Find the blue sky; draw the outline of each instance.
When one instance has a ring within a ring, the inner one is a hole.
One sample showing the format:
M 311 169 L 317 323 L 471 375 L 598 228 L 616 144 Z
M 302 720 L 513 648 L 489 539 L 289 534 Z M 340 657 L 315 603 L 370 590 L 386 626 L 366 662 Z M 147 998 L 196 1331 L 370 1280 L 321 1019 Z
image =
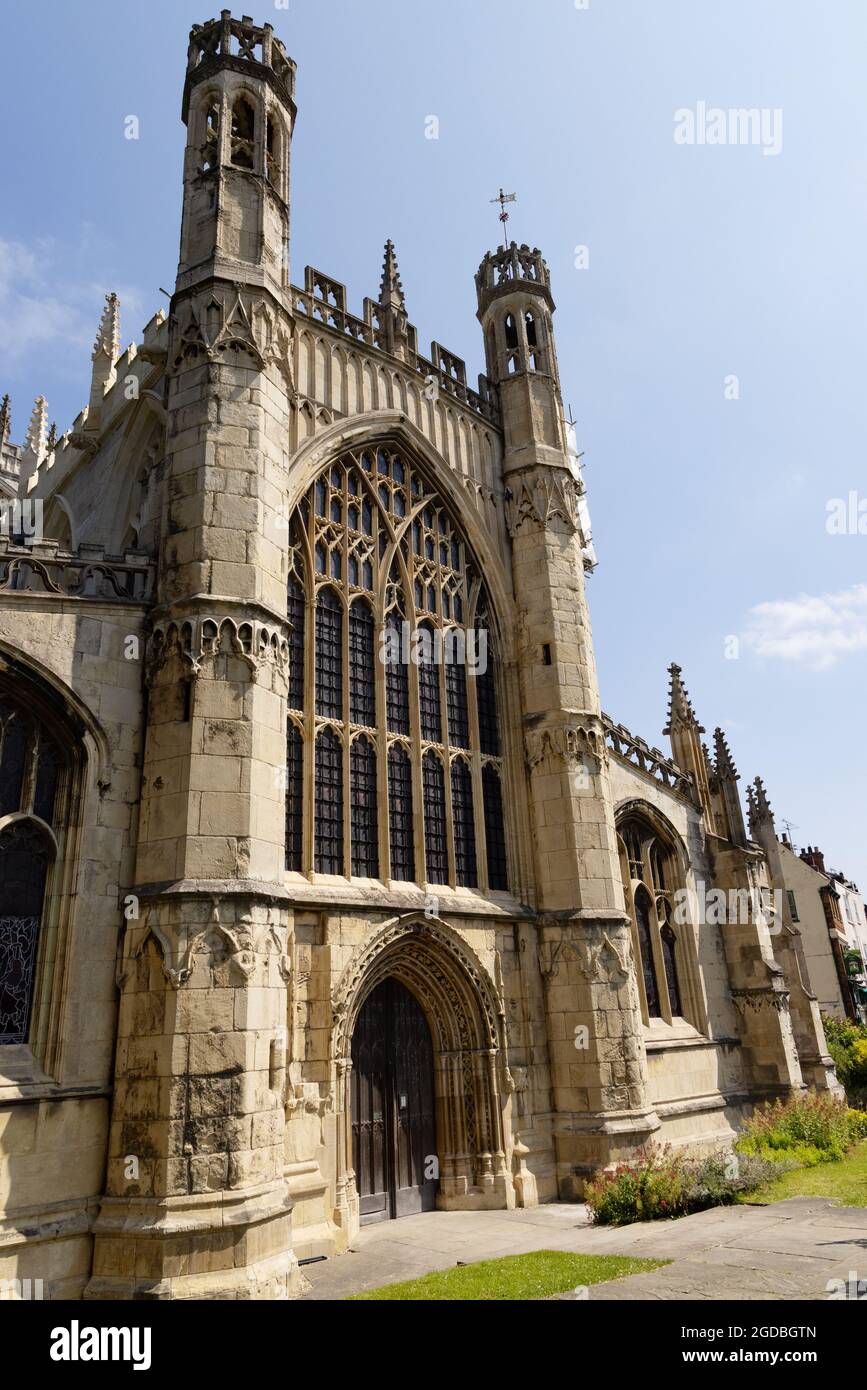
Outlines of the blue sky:
M 865 365 L 867 198 L 866 7 L 861 0 L 703 0 L 588 0 L 441 0 L 435 7 L 399 0 L 292 0 L 253 8 L 256 21 L 270 20 L 298 64 L 299 117 L 293 148 L 293 280 L 309 262 L 347 284 L 351 309 L 377 290 L 384 239 L 395 240 L 409 311 L 424 351 L 433 337 L 466 359 L 471 381 L 483 365 L 472 275 L 500 230 L 490 200 L 501 186 L 518 194 L 510 231 L 543 251 L 552 271 L 562 389 L 576 416 L 600 564 L 590 590 L 604 708 L 652 742 L 663 742 L 668 662 L 679 661 L 701 721 L 724 726 L 743 780 L 762 774 L 778 818 L 866 889 L 864 688 L 867 681 L 867 534 L 827 534 L 828 501 L 867 494 Z M 9 61 L 0 90 L 4 148 L 0 233 L 0 388 L 13 396 L 13 438 L 21 442 L 34 395 L 43 391 L 61 430 L 87 400 L 90 351 L 105 292 L 121 294 L 123 343 L 139 336 L 176 274 L 183 143 L 180 108 L 189 25 L 211 15 L 189 0 L 41 0 L 38 65 Z M 768 156 L 759 145 L 677 145 L 674 112 L 706 106 L 782 111 L 782 150 Z M 140 139 L 124 139 L 124 118 L 139 117 Z M 427 116 L 439 117 L 439 140 L 425 139 Z M 739 658 L 726 659 L 726 638 L 740 638 Z M 728 376 L 738 377 L 739 399 L 725 399 Z M 588 247 L 589 266 L 576 269 L 575 247 Z

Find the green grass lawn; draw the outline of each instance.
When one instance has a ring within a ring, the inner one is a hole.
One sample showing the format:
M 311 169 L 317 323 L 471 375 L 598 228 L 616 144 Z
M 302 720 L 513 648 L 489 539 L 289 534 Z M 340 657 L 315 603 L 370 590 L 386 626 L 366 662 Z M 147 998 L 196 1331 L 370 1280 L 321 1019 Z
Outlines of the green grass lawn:
M 555 1251 L 540 1251 L 483 1261 L 432 1273 L 414 1280 L 392 1284 L 351 1296 L 350 1301 L 389 1300 L 531 1300 L 569 1291 L 576 1288 L 658 1268 L 670 1261 L 611 1256 L 592 1256 Z
M 857 1145 L 842 1161 L 822 1164 L 811 1168 L 794 1169 L 762 1187 L 741 1196 L 740 1201 L 748 1203 L 772 1203 L 796 1196 L 820 1196 L 835 1200 L 844 1205 L 867 1207 L 867 1141 Z

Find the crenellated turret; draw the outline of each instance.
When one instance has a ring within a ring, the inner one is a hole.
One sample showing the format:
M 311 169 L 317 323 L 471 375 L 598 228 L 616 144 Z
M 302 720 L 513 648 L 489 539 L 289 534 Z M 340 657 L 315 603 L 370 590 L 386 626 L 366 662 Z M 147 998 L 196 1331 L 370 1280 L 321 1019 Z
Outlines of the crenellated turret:
M 178 292 L 217 277 L 240 283 L 267 286 L 278 298 L 288 285 L 289 177 L 290 147 L 295 118 L 295 66 L 268 24 L 258 28 L 247 15 L 236 21 L 226 9 L 218 19 L 192 27 L 182 113 L 188 132 L 184 172 L 184 199 L 178 284 Z

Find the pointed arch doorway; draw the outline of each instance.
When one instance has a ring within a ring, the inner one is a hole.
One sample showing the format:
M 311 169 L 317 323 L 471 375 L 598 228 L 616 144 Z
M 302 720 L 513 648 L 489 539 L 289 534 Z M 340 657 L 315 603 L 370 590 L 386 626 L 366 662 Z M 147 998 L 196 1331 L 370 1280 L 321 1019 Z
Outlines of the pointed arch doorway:
M 360 1009 L 351 1040 L 352 1074 L 351 1095 L 352 1151 L 362 1225 L 434 1209 L 437 1195 L 436 1134 L 433 1043 L 425 1014 L 412 992 L 391 975 L 376 986 Z

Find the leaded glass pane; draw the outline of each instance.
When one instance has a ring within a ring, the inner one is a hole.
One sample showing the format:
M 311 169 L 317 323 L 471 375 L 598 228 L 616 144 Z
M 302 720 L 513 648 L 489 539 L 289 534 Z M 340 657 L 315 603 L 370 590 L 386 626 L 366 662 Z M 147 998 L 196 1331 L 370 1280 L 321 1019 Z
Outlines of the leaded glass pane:
M 288 685 L 288 703 L 290 708 L 302 710 L 304 701 L 305 633 L 305 604 L 302 584 L 296 575 L 291 574 L 287 584 L 287 614 L 290 626 L 288 636 L 289 656 Z
M 430 751 L 423 757 L 423 785 L 426 875 L 427 881 L 433 883 L 448 883 L 448 860 L 444 773 L 441 760 Z
M 422 624 L 420 632 L 427 635 L 419 643 L 419 660 L 418 665 L 420 713 L 422 737 L 433 742 L 441 742 L 442 738 L 439 669 L 435 663 L 433 647 L 434 641 L 433 629 L 427 624 Z
M 343 612 L 339 597 L 331 587 L 320 590 L 316 606 L 316 663 L 316 712 L 321 716 L 341 719 L 343 715 Z
M 450 744 L 454 747 L 469 748 L 469 728 L 466 679 L 466 668 L 464 662 L 458 659 L 460 655 L 456 645 L 450 645 L 446 647 L 447 655 L 445 671 L 448 727 Z
M 650 917 L 650 898 L 646 891 L 639 890 L 635 899 L 635 913 L 645 991 L 649 1017 L 661 1017 L 659 994 L 652 948 Z
M 474 814 L 471 772 L 465 760 L 460 757 L 453 762 L 451 772 L 452 807 L 454 834 L 456 880 L 458 885 L 473 887 L 477 886 L 477 867 Z
M 317 873 L 340 874 L 344 872 L 343 855 L 343 751 L 341 741 L 333 730 L 327 729 L 319 735 L 316 744 L 314 829 L 315 845 L 314 866 Z
M 349 682 L 350 720 L 355 723 L 373 727 L 376 722 L 374 649 L 374 618 L 370 607 L 365 601 L 356 601 L 351 605 L 349 617 Z
M 408 653 L 404 649 L 402 616 L 394 610 L 386 617 L 386 625 L 388 641 L 386 652 L 388 657 L 385 671 L 387 728 L 389 732 L 407 734 L 410 730 L 409 681 Z
M 410 760 L 404 748 L 397 743 L 388 750 L 388 784 L 390 867 L 392 880 L 413 881 L 415 876 L 413 825 L 412 783 Z
M 482 775 L 488 882 L 491 890 L 508 890 L 508 881 L 503 808 L 502 787 L 500 776 L 494 767 L 489 764 L 484 767 Z
M 352 875 L 375 878 L 379 872 L 376 753 L 373 744 L 364 736 L 353 741 L 350 750 L 350 798 Z
M 303 782 L 303 740 L 300 732 L 295 724 L 288 720 L 287 726 L 286 781 L 285 832 L 285 866 L 287 870 L 299 872 L 302 868 Z

